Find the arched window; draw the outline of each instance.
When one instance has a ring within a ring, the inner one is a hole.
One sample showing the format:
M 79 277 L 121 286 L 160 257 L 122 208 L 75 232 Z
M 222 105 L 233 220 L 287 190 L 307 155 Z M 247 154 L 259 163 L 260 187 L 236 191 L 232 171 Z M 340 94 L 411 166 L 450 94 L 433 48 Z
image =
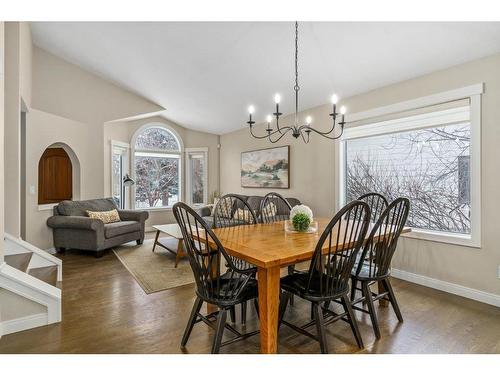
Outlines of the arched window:
M 157 125 L 152 125 L 140 129 L 133 138 L 134 155 L 135 197 L 135 208 L 161 208 L 170 207 L 177 202 L 181 200 L 181 180 L 182 148 L 180 140 L 173 132 L 165 127 Z

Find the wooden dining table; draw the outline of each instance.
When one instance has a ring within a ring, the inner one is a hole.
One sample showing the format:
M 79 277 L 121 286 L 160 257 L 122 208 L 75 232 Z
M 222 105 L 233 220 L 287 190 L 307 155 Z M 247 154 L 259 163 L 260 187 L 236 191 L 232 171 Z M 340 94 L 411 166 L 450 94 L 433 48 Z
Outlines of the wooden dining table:
M 331 219 L 322 218 L 318 220 L 318 233 L 290 233 L 284 231 L 284 221 L 271 223 L 218 228 L 213 230 L 228 254 L 244 260 L 257 266 L 259 312 L 260 328 L 261 353 L 272 354 L 277 352 L 278 320 L 280 285 L 280 272 L 281 268 L 296 264 L 311 259 L 319 238 Z M 341 243 L 338 248 L 343 248 L 346 244 Z M 405 228 L 403 232 L 408 232 L 410 228 Z M 323 247 L 328 248 L 328 240 Z M 367 234 L 368 235 L 373 224 L 371 224 Z

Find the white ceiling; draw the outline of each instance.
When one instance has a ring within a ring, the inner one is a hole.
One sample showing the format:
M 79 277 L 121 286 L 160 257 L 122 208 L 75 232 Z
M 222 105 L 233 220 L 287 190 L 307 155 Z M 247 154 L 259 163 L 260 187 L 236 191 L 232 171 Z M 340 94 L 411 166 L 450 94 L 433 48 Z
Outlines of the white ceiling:
M 165 117 L 186 127 L 220 134 L 246 127 L 248 104 L 255 104 L 257 121 L 262 121 L 273 109 L 273 97 L 276 92 L 282 93 L 282 107 L 284 114 L 293 112 L 293 79 L 294 23 L 242 22 L 152 22 L 148 23 L 118 22 L 39 22 L 31 24 L 34 43 L 56 55 L 138 94 L 166 108 Z M 310 22 L 299 24 L 299 83 L 301 87 L 300 108 L 304 109 L 326 103 L 333 92 L 346 97 L 451 66 L 500 52 L 500 23 L 383 23 L 335 22 L 329 23 Z

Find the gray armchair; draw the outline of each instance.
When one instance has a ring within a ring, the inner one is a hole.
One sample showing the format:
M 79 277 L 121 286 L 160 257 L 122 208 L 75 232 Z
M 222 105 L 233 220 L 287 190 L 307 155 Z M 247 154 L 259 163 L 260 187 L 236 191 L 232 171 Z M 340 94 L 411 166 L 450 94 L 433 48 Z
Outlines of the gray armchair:
M 69 248 L 95 251 L 96 258 L 102 256 L 102 251 L 109 248 L 120 245 L 127 242 L 134 241 L 138 244 L 142 244 L 144 240 L 145 226 L 145 222 L 149 216 L 147 211 L 119 210 L 113 198 L 105 198 L 103 199 L 97 199 L 81 201 L 63 201 L 54 207 L 54 215 L 47 220 L 47 225 L 52 228 L 53 234 L 54 246 L 59 253 Z M 100 219 L 93 219 L 86 216 L 86 211 L 107 211 L 113 209 L 118 210 L 121 221 L 113 223 L 105 224 Z

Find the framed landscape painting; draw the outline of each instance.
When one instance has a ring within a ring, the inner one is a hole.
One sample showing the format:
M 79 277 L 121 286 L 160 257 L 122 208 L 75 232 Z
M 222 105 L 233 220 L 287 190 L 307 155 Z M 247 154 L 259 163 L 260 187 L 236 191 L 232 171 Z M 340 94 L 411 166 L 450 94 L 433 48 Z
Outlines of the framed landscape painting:
M 242 152 L 241 157 L 241 186 L 249 188 L 272 188 L 289 189 L 289 146 L 281 146 L 272 148 Z

